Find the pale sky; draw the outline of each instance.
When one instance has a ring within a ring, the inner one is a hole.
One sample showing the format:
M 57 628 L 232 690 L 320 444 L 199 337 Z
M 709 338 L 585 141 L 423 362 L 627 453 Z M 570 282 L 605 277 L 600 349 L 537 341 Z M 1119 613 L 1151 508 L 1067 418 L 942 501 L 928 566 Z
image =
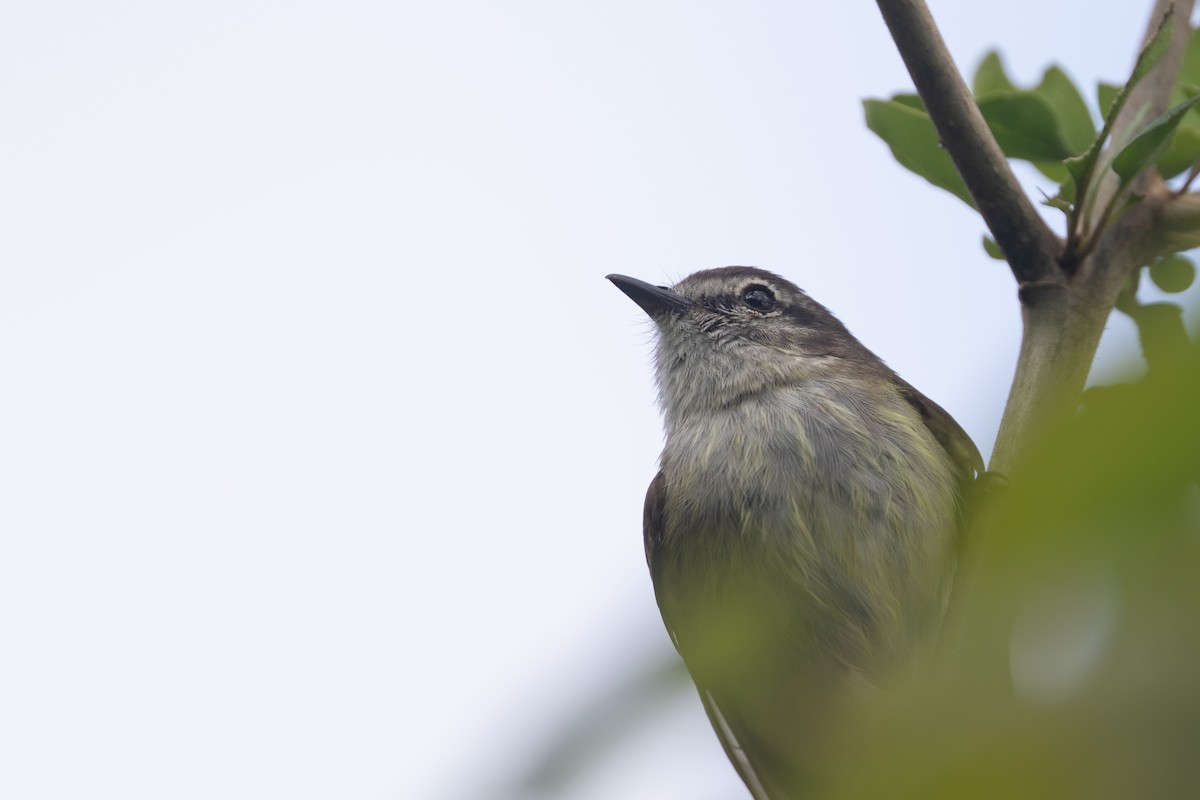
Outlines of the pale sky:
M 639 508 L 661 444 L 644 314 L 602 278 L 614 270 L 662 283 L 704 267 L 750 263 L 785 274 L 834 311 L 898 372 L 953 413 L 986 452 L 993 441 L 1020 335 L 1015 289 L 1005 266 L 983 255 L 980 220 L 961 203 L 902 170 L 863 124 L 860 101 L 910 86 L 874 3 L 555 2 L 48 2 L 9 3 L 0 15 L 0 361 L 0 643 L 0 795 L 6 798 L 491 799 L 589 702 L 669 652 L 642 557 Z M 1002 4 L 932 2 L 954 54 L 969 71 L 995 45 L 1023 84 L 1057 60 L 1092 94 L 1095 81 L 1124 79 L 1151 3 L 1011 0 Z M 690 692 L 587 771 L 570 800 L 744 797 Z M 1110 359 L 1137 351 L 1123 319 L 1104 345 Z

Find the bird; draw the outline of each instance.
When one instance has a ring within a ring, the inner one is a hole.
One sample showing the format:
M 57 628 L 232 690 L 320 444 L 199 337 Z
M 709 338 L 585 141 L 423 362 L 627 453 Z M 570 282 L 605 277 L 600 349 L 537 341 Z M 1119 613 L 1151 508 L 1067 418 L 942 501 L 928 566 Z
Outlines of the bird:
M 873 701 L 895 679 L 921 669 L 929 660 L 949 600 L 969 487 L 985 467 L 969 435 L 948 412 L 906 382 L 854 337 L 832 313 L 787 279 L 757 267 L 733 266 L 699 271 L 668 287 L 613 273 L 606 278 L 644 310 L 656 326 L 655 372 L 665 432 L 664 450 L 643 504 L 643 540 L 657 604 L 672 641 L 684 661 L 723 749 L 755 800 L 795 800 L 826 779 L 855 708 Z

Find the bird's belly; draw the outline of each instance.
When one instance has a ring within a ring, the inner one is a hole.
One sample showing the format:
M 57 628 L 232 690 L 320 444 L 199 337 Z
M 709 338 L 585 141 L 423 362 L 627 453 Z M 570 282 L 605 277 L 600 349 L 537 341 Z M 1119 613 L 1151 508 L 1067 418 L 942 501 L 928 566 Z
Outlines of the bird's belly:
M 736 407 L 691 429 L 683 424 L 672 431 L 663 460 L 667 499 L 660 579 L 672 587 L 659 593 L 664 615 L 675 615 L 698 638 L 712 638 L 704 631 L 742 628 L 749 632 L 744 643 L 782 634 L 789 640 L 770 644 L 874 673 L 881 662 L 901 659 L 939 616 L 953 568 L 951 553 L 956 524 L 954 474 L 948 459 L 916 419 L 876 413 L 871 424 L 843 405 L 833 409 L 809 402 L 790 405 L 772 401 Z

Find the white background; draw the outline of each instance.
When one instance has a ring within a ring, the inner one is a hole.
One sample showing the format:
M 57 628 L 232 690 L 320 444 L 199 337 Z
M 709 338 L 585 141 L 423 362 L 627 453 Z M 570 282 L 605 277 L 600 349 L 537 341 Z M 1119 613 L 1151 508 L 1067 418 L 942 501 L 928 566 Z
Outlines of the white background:
M 962 203 L 903 171 L 863 124 L 860 101 L 910 85 L 873 3 L 555 2 L 41 2 L 7 3 L 0 17 L 0 796 L 7 798 L 500 798 L 583 709 L 668 654 L 641 553 L 640 505 L 661 442 L 650 371 L 650 331 L 638 308 L 602 279 L 614 270 L 662 283 L 703 267 L 749 263 L 782 272 L 835 311 L 866 344 L 958 418 L 985 451 L 991 449 L 1020 327 L 1012 277 L 980 249 L 981 223 Z M 1097 78 L 1120 82 L 1130 66 L 1150 3 L 933 3 L 955 57 L 970 71 L 990 46 L 1001 46 L 1018 81 L 1029 84 L 1056 58 L 1091 92 Z M 736 798 L 744 795 L 689 693 L 586 769 L 570 798 Z M 1114 320 L 1109 354 L 1137 352 L 1125 322 Z

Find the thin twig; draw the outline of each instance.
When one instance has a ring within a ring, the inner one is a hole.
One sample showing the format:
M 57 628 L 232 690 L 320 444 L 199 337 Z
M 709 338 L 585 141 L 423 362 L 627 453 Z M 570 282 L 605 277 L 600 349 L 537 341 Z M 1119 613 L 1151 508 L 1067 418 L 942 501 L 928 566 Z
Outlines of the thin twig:
M 1184 182 L 1179 189 L 1174 192 L 1173 197 L 1178 198 L 1188 193 L 1192 184 L 1200 173 L 1200 162 L 1192 165 Z

